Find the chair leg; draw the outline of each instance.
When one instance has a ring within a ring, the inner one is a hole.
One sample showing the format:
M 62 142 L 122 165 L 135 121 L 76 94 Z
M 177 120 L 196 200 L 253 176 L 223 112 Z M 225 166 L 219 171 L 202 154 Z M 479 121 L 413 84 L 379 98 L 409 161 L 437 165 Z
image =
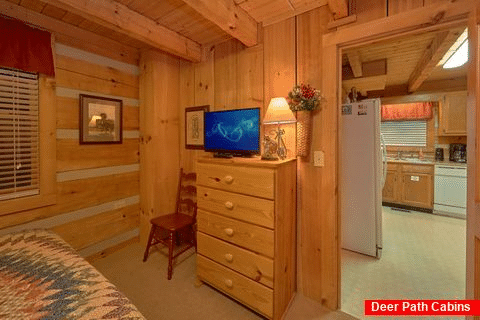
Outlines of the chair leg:
M 172 267 L 173 261 L 173 250 L 175 239 L 175 232 L 170 232 L 169 237 L 169 243 L 168 241 L 169 247 L 169 255 L 168 274 L 168 279 L 169 281 L 172 277 L 173 265 Z
M 149 251 L 153 238 L 153 236 L 155 232 L 155 225 L 152 225 L 151 228 L 147 245 L 144 255 L 143 262 L 147 262 L 146 261 L 148 257 Z

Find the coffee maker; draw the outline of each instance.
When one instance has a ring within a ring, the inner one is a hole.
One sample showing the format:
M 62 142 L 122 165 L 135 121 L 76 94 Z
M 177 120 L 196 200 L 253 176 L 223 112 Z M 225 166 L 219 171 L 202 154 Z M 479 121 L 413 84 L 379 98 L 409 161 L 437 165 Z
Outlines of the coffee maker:
M 467 159 L 466 144 L 462 144 L 456 143 L 454 144 L 450 144 L 449 153 L 449 160 L 455 162 L 465 163 Z

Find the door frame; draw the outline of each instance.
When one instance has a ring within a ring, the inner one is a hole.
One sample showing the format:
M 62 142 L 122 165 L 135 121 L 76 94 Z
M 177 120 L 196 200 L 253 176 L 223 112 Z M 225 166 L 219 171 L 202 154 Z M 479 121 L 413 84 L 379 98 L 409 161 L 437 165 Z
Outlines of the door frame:
M 339 309 L 341 296 L 341 265 L 340 261 L 341 249 L 341 215 L 339 181 L 339 170 L 341 166 L 339 152 L 341 115 L 340 108 L 342 99 L 341 94 L 341 65 L 342 49 L 350 47 L 372 43 L 397 37 L 429 31 L 434 31 L 457 25 L 466 25 L 474 7 L 475 0 L 459 0 L 454 2 L 450 1 L 413 10 L 407 12 L 342 29 L 323 35 L 322 47 L 323 59 L 322 87 L 326 100 L 324 111 L 328 110 L 329 115 L 335 115 L 332 119 L 332 127 L 336 134 L 333 144 L 336 167 L 336 177 L 333 186 L 339 192 L 334 192 L 336 199 L 336 208 L 323 213 L 331 217 L 323 220 L 329 224 L 321 227 L 327 230 L 337 230 L 324 240 L 330 242 L 322 245 L 331 249 L 320 252 L 322 260 L 331 261 L 335 264 L 325 269 L 321 276 L 323 292 L 322 293 L 322 303 L 331 309 Z M 469 223 L 469 215 L 467 215 L 467 230 Z

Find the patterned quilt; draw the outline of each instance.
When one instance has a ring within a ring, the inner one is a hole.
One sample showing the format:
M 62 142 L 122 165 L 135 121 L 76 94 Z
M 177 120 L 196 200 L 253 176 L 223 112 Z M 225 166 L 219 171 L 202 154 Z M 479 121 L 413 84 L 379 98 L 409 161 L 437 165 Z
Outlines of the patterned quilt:
M 20 320 L 39 319 L 145 319 L 131 302 L 91 265 L 77 254 L 75 250 L 56 234 L 43 230 L 33 230 L 0 236 L 0 319 L 16 319 Z

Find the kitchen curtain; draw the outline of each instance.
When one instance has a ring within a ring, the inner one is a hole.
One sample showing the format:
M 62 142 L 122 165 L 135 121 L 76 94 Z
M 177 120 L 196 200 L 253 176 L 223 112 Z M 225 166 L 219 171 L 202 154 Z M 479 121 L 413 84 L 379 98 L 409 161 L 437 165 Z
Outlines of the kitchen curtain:
M 381 109 L 382 117 L 382 121 L 391 121 L 422 120 L 426 120 L 431 119 L 433 115 L 432 108 L 432 102 L 421 102 L 417 103 L 398 104 L 386 105 L 382 105 Z
M 35 73 L 42 73 L 54 77 L 55 73 L 51 40 L 51 33 L 30 27 L 19 21 L 10 19 L 0 18 L 0 66 L 9 68 L 13 68 Z

